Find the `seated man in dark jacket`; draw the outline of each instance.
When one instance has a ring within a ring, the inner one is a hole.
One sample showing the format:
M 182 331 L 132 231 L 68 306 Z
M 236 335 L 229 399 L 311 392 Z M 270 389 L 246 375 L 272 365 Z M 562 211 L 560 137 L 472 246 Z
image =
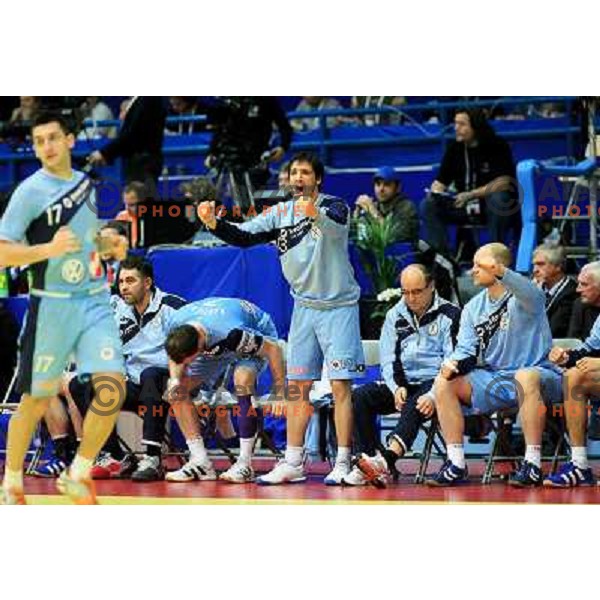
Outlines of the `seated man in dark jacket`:
M 565 263 L 566 259 L 564 249 L 558 245 L 554 247 L 541 245 L 534 251 L 533 260 L 533 276 L 546 295 L 546 310 L 553 338 L 563 338 L 568 337 L 568 330 L 574 303 L 577 298 L 577 283 L 565 274 Z
M 396 242 L 407 242 L 416 243 L 418 239 L 419 224 L 417 211 L 415 205 L 402 191 L 401 179 L 392 167 L 385 166 L 378 169 L 373 178 L 375 199 L 365 194 L 361 195 L 357 198 L 354 214 L 354 219 L 361 219 L 368 215 L 377 220 L 382 220 L 388 215 L 393 215 L 392 219 L 397 228 Z
M 510 147 L 506 141 L 497 135 L 488 122 L 483 112 L 478 109 L 461 109 L 456 113 L 455 120 L 456 141 L 449 145 L 443 157 L 439 172 L 431 187 L 431 193 L 422 203 L 422 215 L 426 230 L 426 240 L 440 252 L 448 251 L 447 223 L 465 224 L 474 218 L 486 224 L 489 229 L 491 241 L 504 243 L 509 229 L 515 225 L 519 218 L 519 206 L 515 183 L 515 167 Z M 457 193 L 456 197 L 443 197 L 452 184 Z

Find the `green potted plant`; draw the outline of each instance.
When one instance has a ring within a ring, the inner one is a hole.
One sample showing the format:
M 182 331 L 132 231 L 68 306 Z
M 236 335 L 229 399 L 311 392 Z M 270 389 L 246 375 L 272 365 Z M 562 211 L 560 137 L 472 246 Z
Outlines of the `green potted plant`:
M 378 299 L 379 295 L 390 290 L 395 291 L 398 274 L 398 263 L 396 257 L 386 256 L 386 249 L 398 239 L 398 224 L 393 221 L 393 215 L 388 215 L 382 219 L 377 219 L 368 214 L 355 218 L 356 244 L 359 250 L 360 259 L 364 269 L 372 284 L 374 295 L 361 298 L 361 334 L 364 339 L 378 339 L 385 315 L 398 298 L 398 294 L 385 294 Z

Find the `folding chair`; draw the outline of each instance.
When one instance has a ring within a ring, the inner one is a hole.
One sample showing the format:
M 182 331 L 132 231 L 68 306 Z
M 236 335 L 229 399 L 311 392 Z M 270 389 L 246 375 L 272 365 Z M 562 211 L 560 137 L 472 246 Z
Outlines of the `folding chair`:
M 515 470 L 522 459 L 511 445 L 510 434 L 517 419 L 519 408 L 498 411 L 489 417 L 495 436 L 490 452 L 487 458 L 484 473 L 482 479 L 482 484 L 490 484 L 495 475 L 495 465 L 499 462 L 512 462 Z M 563 421 L 552 419 L 552 406 L 546 406 L 547 415 L 545 432 L 553 434 L 558 437 L 550 455 L 543 455 L 542 460 L 551 461 L 550 473 L 555 473 L 560 459 L 565 459 L 569 446 Z

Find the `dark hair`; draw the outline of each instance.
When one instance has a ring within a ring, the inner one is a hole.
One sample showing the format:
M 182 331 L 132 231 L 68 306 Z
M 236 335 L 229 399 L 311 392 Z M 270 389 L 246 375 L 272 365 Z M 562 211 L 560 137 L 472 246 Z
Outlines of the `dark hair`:
M 154 283 L 154 275 L 153 266 L 151 262 L 140 256 L 131 255 L 126 257 L 120 264 L 119 268 L 119 272 L 124 269 L 131 270 L 137 270 L 141 274 L 143 278 L 150 277 Z
M 68 121 L 61 113 L 47 110 L 38 113 L 33 119 L 31 123 L 31 131 L 38 126 L 56 122 L 60 127 L 65 135 L 72 133 L 72 128 Z
M 147 193 L 147 189 L 145 184 L 139 181 L 132 181 L 127 183 L 124 189 L 124 193 L 131 193 L 131 192 L 135 193 L 139 200 L 145 200 Z
M 128 236 L 128 231 L 124 221 L 112 220 L 102 226 L 100 230 L 110 229 L 114 229 L 120 235 L 126 237 Z
M 496 137 L 496 132 L 489 123 L 485 112 L 480 108 L 462 107 L 457 110 L 455 114 L 466 114 L 469 118 L 470 124 L 475 134 L 475 138 L 480 142 L 484 142 L 492 139 Z
M 297 162 L 304 162 L 310 164 L 315 174 L 316 179 L 320 181 L 320 186 L 322 186 L 324 179 L 324 168 L 323 164 L 316 154 L 302 151 L 294 155 L 290 160 L 288 166 L 288 175 L 290 175 L 293 164 Z
M 181 364 L 186 358 L 196 353 L 198 350 L 199 337 L 198 332 L 192 325 L 183 325 L 174 329 L 168 335 L 165 343 L 165 347 L 168 357 L 177 364 Z
M 189 194 L 194 202 L 208 201 L 217 201 L 218 199 L 217 189 L 213 182 L 207 177 L 197 177 L 192 180 L 188 181 L 181 184 L 179 189 L 184 195 Z

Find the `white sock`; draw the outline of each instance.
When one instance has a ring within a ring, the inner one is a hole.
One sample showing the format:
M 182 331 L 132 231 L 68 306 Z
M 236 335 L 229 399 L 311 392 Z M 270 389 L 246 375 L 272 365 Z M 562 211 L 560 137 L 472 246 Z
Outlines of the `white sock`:
M 303 447 L 297 447 L 287 446 L 285 453 L 285 461 L 291 465 L 296 467 L 302 465 L 303 461 L 303 454 L 304 450 Z
M 77 480 L 88 479 L 90 474 L 91 469 L 95 461 L 88 459 L 84 458 L 77 454 L 74 459 L 69 469 L 69 474 L 73 479 Z
M 539 468 L 541 468 L 541 445 L 527 445 L 525 455 L 525 461 L 529 462 L 533 464 Z
M 447 447 L 447 451 L 448 459 L 457 467 L 464 469 L 466 465 L 465 461 L 464 448 L 463 444 L 448 444 Z
M 587 450 L 586 446 L 577 447 L 573 446 L 571 449 L 571 455 L 573 464 L 581 469 L 586 469 L 589 467 L 588 463 Z
M 186 440 L 186 443 L 190 452 L 190 460 L 193 462 L 203 464 L 208 462 L 208 457 L 204 443 L 202 438 L 197 438 L 192 440 Z
M 251 462 L 255 440 L 253 436 L 252 438 L 240 438 L 240 449 L 239 460 L 244 463 L 249 465 Z
M 341 462 L 348 462 L 349 464 L 351 457 L 351 448 L 349 447 L 338 447 L 337 455 L 336 460 L 336 464 L 340 463 Z
M 3 487 L 6 489 L 12 489 L 23 490 L 23 471 L 14 471 L 6 469 L 4 474 Z

